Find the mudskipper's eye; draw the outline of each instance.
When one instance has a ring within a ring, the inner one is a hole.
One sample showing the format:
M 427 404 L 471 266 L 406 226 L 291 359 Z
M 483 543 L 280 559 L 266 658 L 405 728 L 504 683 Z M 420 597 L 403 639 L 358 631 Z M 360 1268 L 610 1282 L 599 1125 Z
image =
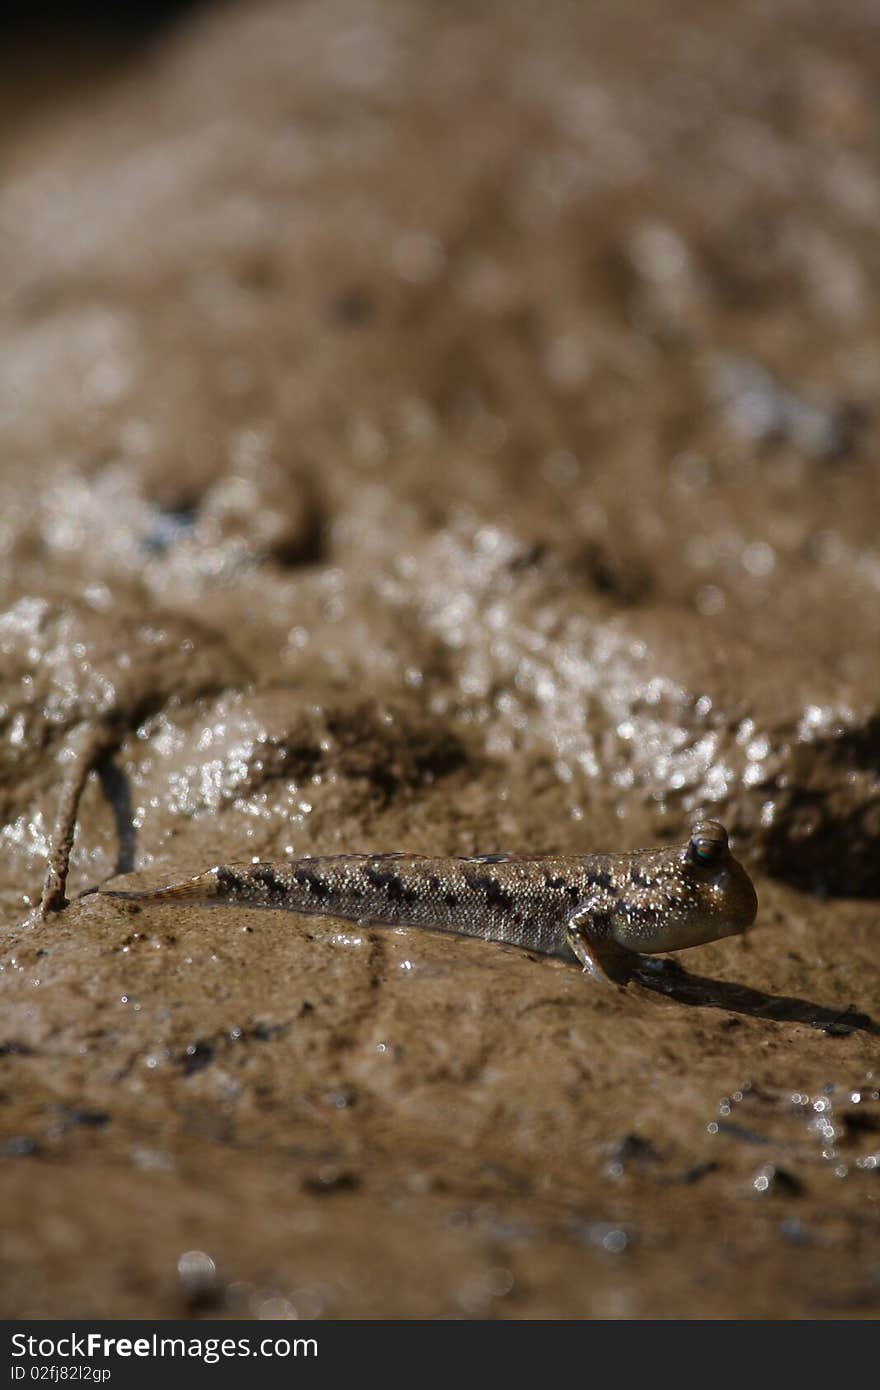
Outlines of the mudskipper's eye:
M 690 842 L 690 853 L 693 860 L 697 863 L 704 866 L 712 865 L 721 859 L 725 851 L 727 843 L 727 837 L 721 825 L 716 827 L 715 823 L 708 823 L 704 826 L 697 827 L 692 835 Z
M 690 858 L 695 863 L 702 866 L 711 866 L 722 861 L 727 849 L 728 841 L 727 833 L 723 825 L 713 820 L 706 820 L 693 825 L 689 845 Z
M 716 842 L 696 841 L 691 842 L 691 849 L 693 857 L 699 862 L 704 864 L 708 864 L 718 857 L 720 851 L 720 847 Z

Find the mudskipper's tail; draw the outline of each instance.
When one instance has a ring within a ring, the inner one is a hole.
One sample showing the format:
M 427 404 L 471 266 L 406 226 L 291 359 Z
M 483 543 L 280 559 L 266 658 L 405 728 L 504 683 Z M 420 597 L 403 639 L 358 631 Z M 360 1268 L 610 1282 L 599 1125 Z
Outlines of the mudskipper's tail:
M 222 895 L 219 889 L 216 869 L 210 869 L 191 879 L 169 885 L 135 890 L 122 890 L 102 887 L 99 892 L 104 896 L 134 902 L 154 902 L 185 903 L 209 905 L 218 901 Z

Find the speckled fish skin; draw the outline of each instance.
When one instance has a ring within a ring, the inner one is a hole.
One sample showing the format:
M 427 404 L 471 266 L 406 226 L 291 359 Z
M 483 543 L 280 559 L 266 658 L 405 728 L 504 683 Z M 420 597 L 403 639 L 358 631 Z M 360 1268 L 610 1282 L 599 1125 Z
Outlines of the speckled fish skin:
M 494 854 L 469 858 L 436 858 L 402 853 L 317 856 L 288 861 L 219 865 L 187 881 L 144 891 L 102 890 L 112 896 L 142 901 L 269 908 L 324 915 L 363 923 L 418 927 L 506 943 L 535 952 L 585 960 L 570 936 L 575 917 L 590 941 L 608 941 L 628 952 L 653 953 L 682 949 L 745 931 L 755 918 L 758 903 L 750 878 L 729 851 L 726 830 L 716 822 L 703 822 L 684 845 L 629 853 L 599 853 L 582 856 L 529 856 Z

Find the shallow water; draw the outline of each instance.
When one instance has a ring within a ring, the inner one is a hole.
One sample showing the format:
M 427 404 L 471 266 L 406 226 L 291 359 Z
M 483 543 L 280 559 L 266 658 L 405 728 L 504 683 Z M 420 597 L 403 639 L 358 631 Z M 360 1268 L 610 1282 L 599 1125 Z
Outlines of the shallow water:
M 2 1224 L 9 1243 L 0 1303 L 6 1316 L 854 1317 L 878 1312 L 880 674 L 877 263 L 876 19 L 848 0 L 829 31 L 819 4 L 789 5 L 785 24 L 751 3 L 669 6 L 645 45 L 641 6 L 332 4 L 240 4 L 188 18 L 142 56 L 43 111 L 26 102 L 5 143 L 0 212 L 0 911 Z M 117 872 L 168 881 L 224 860 L 368 849 L 447 854 L 624 849 L 679 838 L 702 812 L 725 820 L 759 887 L 760 917 L 748 937 L 693 950 L 646 988 L 602 992 L 568 965 L 477 942 L 258 912 L 132 909 L 83 893 Z M 118 741 L 83 796 L 65 912 L 34 922 L 59 784 L 84 724 L 105 721 Z

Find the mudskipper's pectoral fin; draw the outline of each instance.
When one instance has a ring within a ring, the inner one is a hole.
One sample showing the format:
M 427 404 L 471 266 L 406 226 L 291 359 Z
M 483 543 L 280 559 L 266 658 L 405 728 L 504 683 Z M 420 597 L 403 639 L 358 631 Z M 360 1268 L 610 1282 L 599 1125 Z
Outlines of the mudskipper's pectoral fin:
M 576 910 L 568 920 L 566 928 L 566 937 L 570 948 L 577 959 L 592 978 L 606 984 L 615 984 L 622 987 L 629 982 L 637 968 L 641 959 L 638 954 L 618 945 L 608 935 L 609 915 L 599 904 L 589 902 Z

